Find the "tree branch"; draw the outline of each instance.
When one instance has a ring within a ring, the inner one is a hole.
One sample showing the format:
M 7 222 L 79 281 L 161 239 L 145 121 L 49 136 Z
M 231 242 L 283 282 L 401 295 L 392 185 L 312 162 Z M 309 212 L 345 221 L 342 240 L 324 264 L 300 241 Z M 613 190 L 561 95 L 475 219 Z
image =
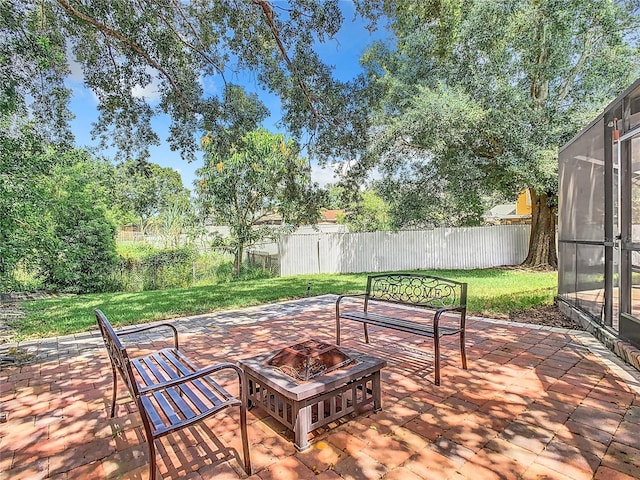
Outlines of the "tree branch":
M 584 47 L 577 62 L 570 71 L 567 77 L 564 81 L 558 95 L 558 101 L 561 102 L 567 97 L 576 78 L 582 69 L 591 49 L 596 42 L 597 38 L 592 31 L 588 28 L 584 43 Z
M 137 44 L 132 40 L 117 31 L 98 21 L 94 18 L 76 9 L 70 5 L 68 1 L 64 0 L 57 0 L 59 5 L 72 16 L 93 26 L 107 36 L 117 39 L 136 53 L 145 59 L 149 65 L 161 73 L 170 84 L 172 89 L 178 97 L 186 113 L 190 110 L 186 101 L 180 89 L 170 74 L 155 60 Z
M 549 84 L 548 80 L 544 79 L 541 69 L 547 63 L 548 59 L 547 32 L 546 26 L 543 22 L 544 18 L 538 22 L 536 28 L 535 39 L 540 48 L 535 65 L 536 70 L 533 76 L 530 91 L 530 95 L 534 102 L 534 108 L 539 108 L 543 106 L 548 97 L 549 89 Z
M 196 47 L 189 42 L 180 35 L 167 20 L 163 17 L 166 25 L 172 30 L 179 40 L 198 54 L 208 63 L 212 65 L 218 72 L 221 76 L 224 84 L 227 84 L 223 69 L 207 55 L 204 50 Z M 188 19 L 178 1 L 176 0 L 171 0 L 174 6 L 189 29 L 200 44 L 204 48 L 205 45 L 197 31 L 193 25 Z
M 253 0 L 253 4 L 260 6 L 265 16 L 270 29 L 290 73 L 296 77 L 296 81 L 307 101 L 315 118 L 324 118 L 317 110 L 314 105 L 314 99 L 310 93 L 308 88 L 304 81 L 296 75 L 291 61 L 284 45 L 281 40 L 279 32 L 274 20 L 275 15 L 270 3 L 268 0 Z

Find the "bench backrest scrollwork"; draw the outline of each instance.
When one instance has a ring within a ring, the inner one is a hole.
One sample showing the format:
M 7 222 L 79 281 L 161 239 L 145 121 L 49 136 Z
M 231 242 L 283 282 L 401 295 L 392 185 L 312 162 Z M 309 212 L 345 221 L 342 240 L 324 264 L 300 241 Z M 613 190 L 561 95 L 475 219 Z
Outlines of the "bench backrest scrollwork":
M 416 274 L 381 274 L 368 277 L 365 303 L 372 299 L 433 309 L 448 307 L 455 307 L 466 308 L 466 288 L 468 284 L 438 277 Z

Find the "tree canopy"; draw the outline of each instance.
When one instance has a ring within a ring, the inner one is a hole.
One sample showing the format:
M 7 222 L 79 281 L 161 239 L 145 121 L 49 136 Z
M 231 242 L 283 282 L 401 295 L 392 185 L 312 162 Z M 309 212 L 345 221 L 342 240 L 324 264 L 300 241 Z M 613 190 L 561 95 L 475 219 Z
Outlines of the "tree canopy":
M 370 20 L 372 29 L 384 22 L 396 36 L 394 44 L 373 44 L 361 59 L 367 73 L 349 82 L 337 81 L 314 47 L 320 42 L 330 41 L 345 21 L 338 0 L 272 2 L 268 0 L 201 2 L 113 0 L 76 1 L 64 0 L 0 2 L 0 107 L 11 130 L 31 120 L 49 146 L 70 145 L 73 139 L 68 129 L 70 92 L 64 81 L 72 66 L 82 72 L 84 83 L 98 98 L 99 118 L 92 132 L 107 146 L 116 147 L 119 160 L 134 159 L 141 164 L 149 158 L 148 147 L 160 141 L 151 121 L 157 113 L 170 116 L 169 144 L 187 160 L 193 159 L 203 133 L 210 139 L 210 152 L 227 152 L 270 113 L 255 94 L 245 92 L 241 81 L 249 74 L 256 87 L 278 95 L 282 106 L 281 124 L 294 140 L 308 142 L 307 152 L 323 161 L 338 160 L 350 163 L 349 178 L 355 188 L 373 167 L 384 174 L 380 192 L 397 192 L 388 201 L 397 226 L 439 223 L 470 224 L 477 222 L 487 195 L 515 196 L 520 189 L 529 188 L 534 204 L 531 264 L 555 265 L 554 209 L 557 149 L 638 75 L 638 0 L 580 0 L 470 0 L 356 0 L 356 11 Z
M 406 225 L 429 219 L 428 211 L 447 215 L 461 224 L 477 222 L 484 196 L 499 192 L 514 199 L 520 189 L 530 188 L 534 200 L 533 235 L 542 234 L 531 246 L 541 249 L 530 260 L 532 264 L 555 265 L 554 200 L 557 190 L 557 150 L 638 76 L 638 3 L 603 0 L 512 0 L 503 2 L 447 0 L 416 2 L 408 0 L 358 2 L 373 23 L 383 14 L 389 18 L 398 43 L 392 48 L 378 44 L 371 47 L 363 58 L 370 95 L 366 99 L 372 115 L 368 153 L 360 157 L 360 172 L 375 166 L 384 174 L 388 186 L 380 191 L 394 192 L 394 200 L 402 202 Z
M 154 163 L 139 164 L 132 160 L 128 160 L 116 166 L 116 176 L 114 184 L 114 205 L 120 213 L 119 218 L 121 224 L 134 223 L 140 225 L 142 232 L 146 232 L 152 219 L 159 216 L 163 211 L 174 208 L 175 204 L 189 204 L 189 192 L 183 185 L 180 173 L 170 168 L 162 167 Z
M 266 0 L 211 2 L 141 1 L 132 0 L 79 2 L 67 0 L 16 1 L 0 3 L 1 32 L 0 51 L 3 60 L 0 75 L 6 86 L 3 90 L 3 102 L 30 99 L 26 103 L 30 110 L 64 138 L 69 138 L 67 105 L 70 92 L 63 82 L 71 64 L 81 70 L 85 85 L 92 90 L 98 101 L 99 118 L 92 132 L 105 146 L 115 147 L 119 159 L 148 160 L 148 146 L 160 141 L 150 122 L 157 113 L 167 114 L 171 119 L 169 144 L 187 160 L 193 160 L 202 131 L 220 132 L 225 121 L 244 114 L 242 96 L 236 95 L 238 79 L 250 72 L 257 85 L 281 97 L 283 115 L 282 122 L 297 138 L 319 131 L 327 123 L 335 125 L 344 112 L 346 86 L 333 80 L 330 68 L 322 62 L 313 47 L 316 42 L 328 41 L 338 30 L 343 20 L 338 0 L 273 2 Z M 144 95 L 154 91 L 154 99 Z

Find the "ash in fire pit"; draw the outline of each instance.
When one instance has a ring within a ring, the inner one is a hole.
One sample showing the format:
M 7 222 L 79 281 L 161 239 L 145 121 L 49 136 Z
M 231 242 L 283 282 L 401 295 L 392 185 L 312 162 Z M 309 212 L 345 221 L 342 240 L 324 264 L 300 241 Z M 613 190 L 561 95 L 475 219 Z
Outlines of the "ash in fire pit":
M 266 364 L 275 367 L 296 380 L 306 381 L 318 376 L 351 364 L 354 360 L 340 350 L 337 346 L 311 339 L 282 349 L 273 356 Z

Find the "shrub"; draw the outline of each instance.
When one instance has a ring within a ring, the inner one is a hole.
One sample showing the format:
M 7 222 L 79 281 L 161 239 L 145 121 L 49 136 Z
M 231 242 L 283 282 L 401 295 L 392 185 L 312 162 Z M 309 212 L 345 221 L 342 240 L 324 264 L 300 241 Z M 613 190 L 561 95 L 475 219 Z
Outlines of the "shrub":
M 172 288 L 186 287 L 192 285 L 193 281 L 193 262 L 195 255 L 193 250 L 187 246 L 182 248 L 158 250 L 145 258 L 142 263 L 143 268 L 145 273 L 144 278 L 144 290 L 154 290 Z
M 43 275 L 45 288 L 52 290 L 75 293 L 87 293 L 112 291 L 118 286 L 113 284 L 112 277 L 113 269 L 117 262 L 115 235 L 116 226 L 109 220 L 104 202 L 104 194 L 98 185 L 97 172 L 98 166 L 88 161 L 75 162 L 72 166 L 55 169 L 49 179 L 52 196 L 48 213 L 49 227 L 43 235 L 42 239 L 40 267 Z

